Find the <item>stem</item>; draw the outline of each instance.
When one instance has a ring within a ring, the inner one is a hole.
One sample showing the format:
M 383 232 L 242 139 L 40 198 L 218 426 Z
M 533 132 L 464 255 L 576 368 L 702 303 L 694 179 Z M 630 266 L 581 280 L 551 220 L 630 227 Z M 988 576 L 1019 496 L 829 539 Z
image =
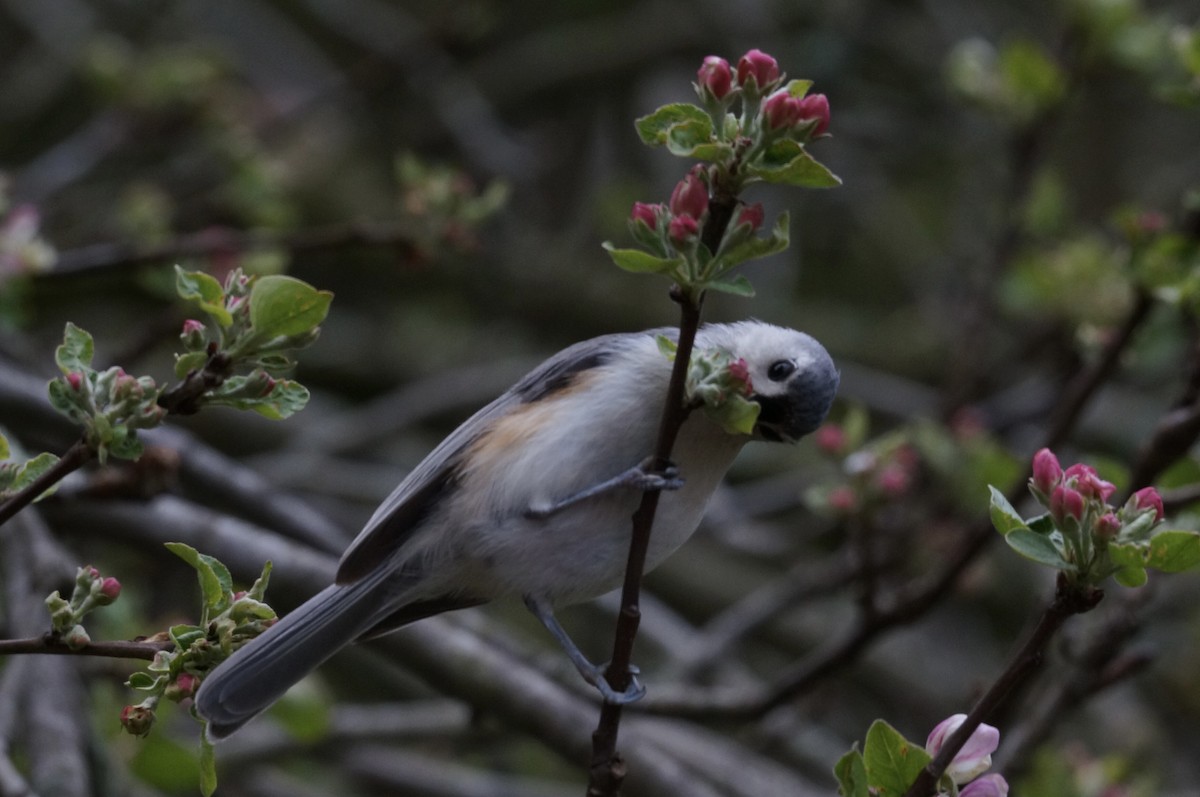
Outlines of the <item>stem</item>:
M 56 463 L 21 490 L 0 504 L 0 525 L 2 525 L 19 511 L 34 501 L 48 489 L 91 459 L 93 452 L 82 438 L 73 444 Z
M 33 654 L 68 655 L 89 656 L 113 658 L 152 660 L 160 652 L 173 649 L 175 644 L 167 640 L 159 641 L 120 641 L 92 642 L 80 649 L 72 649 L 62 641 L 50 635 L 40 637 L 10 640 L 0 640 L 0 655 Z
M 1048 643 L 1070 616 L 1091 611 L 1103 597 L 1103 591 L 1093 588 L 1083 588 L 1068 581 L 1064 574 L 1060 573 L 1054 598 L 1044 612 L 1033 632 L 1005 669 L 974 706 L 962 724 L 945 741 L 940 751 L 923 770 L 905 793 L 904 797 L 926 797 L 934 793 L 937 783 L 955 757 L 978 727 L 1003 701 L 1009 693 L 1023 684 L 1041 664 Z
M 613 654 L 605 676 L 613 691 L 624 692 L 631 683 L 629 668 L 640 619 L 639 594 L 650 537 L 661 492 L 647 490 L 632 518 L 632 535 L 622 591 L 621 608 L 615 629 Z M 687 372 L 699 325 L 703 295 L 693 295 L 683 286 L 676 285 L 671 295 L 680 305 L 680 332 L 654 453 L 654 467 L 661 470 L 668 465 L 678 433 L 688 414 L 684 399 Z M 622 711 L 621 705 L 603 703 L 597 727 L 594 732 L 587 797 L 615 797 L 619 792 L 626 771 L 624 763 L 616 748 Z M 737 199 L 722 192 L 710 199 L 708 219 L 703 230 L 701 244 L 715 252 L 730 222 Z

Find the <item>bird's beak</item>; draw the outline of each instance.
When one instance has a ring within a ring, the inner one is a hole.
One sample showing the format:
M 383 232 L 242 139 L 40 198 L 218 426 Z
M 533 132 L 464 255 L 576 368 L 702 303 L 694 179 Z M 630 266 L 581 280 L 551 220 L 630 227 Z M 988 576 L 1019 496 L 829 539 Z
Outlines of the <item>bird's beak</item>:
M 824 421 L 832 405 L 839 383 L 839 376 L 831 361 L 826 360 L 818 363 L 793 377 L 784 393 L 772 396 L 757 394 L 751 398 L 760 405 L 760 413 L 754 429 L 756 436 L 768 441 L 794 443 L 804 436 L 816 430 Z

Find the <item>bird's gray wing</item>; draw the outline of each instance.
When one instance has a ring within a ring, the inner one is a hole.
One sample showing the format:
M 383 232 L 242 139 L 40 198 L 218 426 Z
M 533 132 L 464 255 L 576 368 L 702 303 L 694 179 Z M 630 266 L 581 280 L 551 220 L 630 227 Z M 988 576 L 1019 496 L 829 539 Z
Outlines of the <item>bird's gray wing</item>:
M 581 342 L 561 351 L 542 363 L 507 391 L 463 423 L 418 464 L 383 502 L 342 556 L 336 578 L 337 584 L 347 584 L 358 580 L 371 571 L 390 554 L 406 542 L 425 516 L 441 501 L 447 499 L 458 486 L 459 466 L 465 453 L 493 424 L 517 406 L 546 399 L 567 388 L 579 374 L 605 364 L 613 355 L 632 342 L 638 335 L 634 333 L 609 335 Z

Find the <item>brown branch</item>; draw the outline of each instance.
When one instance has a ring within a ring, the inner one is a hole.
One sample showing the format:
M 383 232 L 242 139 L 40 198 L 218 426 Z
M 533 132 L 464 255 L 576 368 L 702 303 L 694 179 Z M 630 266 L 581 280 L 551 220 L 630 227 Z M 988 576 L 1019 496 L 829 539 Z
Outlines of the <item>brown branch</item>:
M 35 480 L 0 504 L 0 525 L 2 525 L 14 515 L 32 502 L 67 475 L 81 467 L 93 456 L 93 452 L 84 440 L 80 439 L 73 444 L 54 465 L 38 476 Z
M 657 491 L 646 491 L 633 517 L 633 529 L 622 592 L 621 607 L 615 631 L 613 654 L 605 676 L 614 691 L 623 693 L 631 683 L 630 664 L 640 618 L 639 594 L 650 537 L 661 493 Z M 668 466 L 677 435 L 688 414 L 685 404 L 686 377 L 699 325 L 703 295 L 692 297 L 676 285 L 671 295 L 680 305 L 679 337 L 656 443 L 653 467 L 660 471 Z M 614 797 L 618 794 L 625 775 L 625 765 L 616 748 L 622 711 L 622 705 L 605 702 L 602 706 L 600 718 L 593 736 L 593 746 L 589 772 L 588 797 Z M 709 203 L 709 217 L 704 227 L 700 244 L 715 253 L 731 219 L 737 198 L 723 192 L 716 193 Z
M 80 649 L 74 649 L 66 645 L 61 639 L 48 634 L 41 637 L 9 640 L 0 640 L 0 656 L 8 655 L 29 654 L 68 655 L 147 660 L 152 661 L 159 652 L 174 649 L 174 643 L 169 640 L 154 641 L 144 640 L 92 642 Z
M 982 722 L 1000 705 L 1008 694 L 1026 682 L 1041 664 L 1048 643 L 1069 617 L 1089 611 L 1095 607 L 1103 597 L 1103 591 L 1093 588 L 1082 588 L 1069 582 L 1064 574 L 1059 573 L 1055 596 L 1044 612 L 1033 632 L 1002 673 L 992 684 L 971 710 L 964 721 L 945 741 L 940 751 L 918 776 L 905 793 L 904 797 L 925 797 L 932 794 L 938 781 L 955 756 Z

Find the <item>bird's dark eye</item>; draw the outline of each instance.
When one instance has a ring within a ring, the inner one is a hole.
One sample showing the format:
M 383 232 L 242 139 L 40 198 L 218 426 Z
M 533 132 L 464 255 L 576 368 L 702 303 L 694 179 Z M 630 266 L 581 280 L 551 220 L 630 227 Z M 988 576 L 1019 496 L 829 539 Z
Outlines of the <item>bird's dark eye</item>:
M 769 379 L 776 382 L 783 381 L 794 372 L 796 368 L 796 364 L 789 360 L 782 360 L 774 362 L 770 365 L 767 373 Z

